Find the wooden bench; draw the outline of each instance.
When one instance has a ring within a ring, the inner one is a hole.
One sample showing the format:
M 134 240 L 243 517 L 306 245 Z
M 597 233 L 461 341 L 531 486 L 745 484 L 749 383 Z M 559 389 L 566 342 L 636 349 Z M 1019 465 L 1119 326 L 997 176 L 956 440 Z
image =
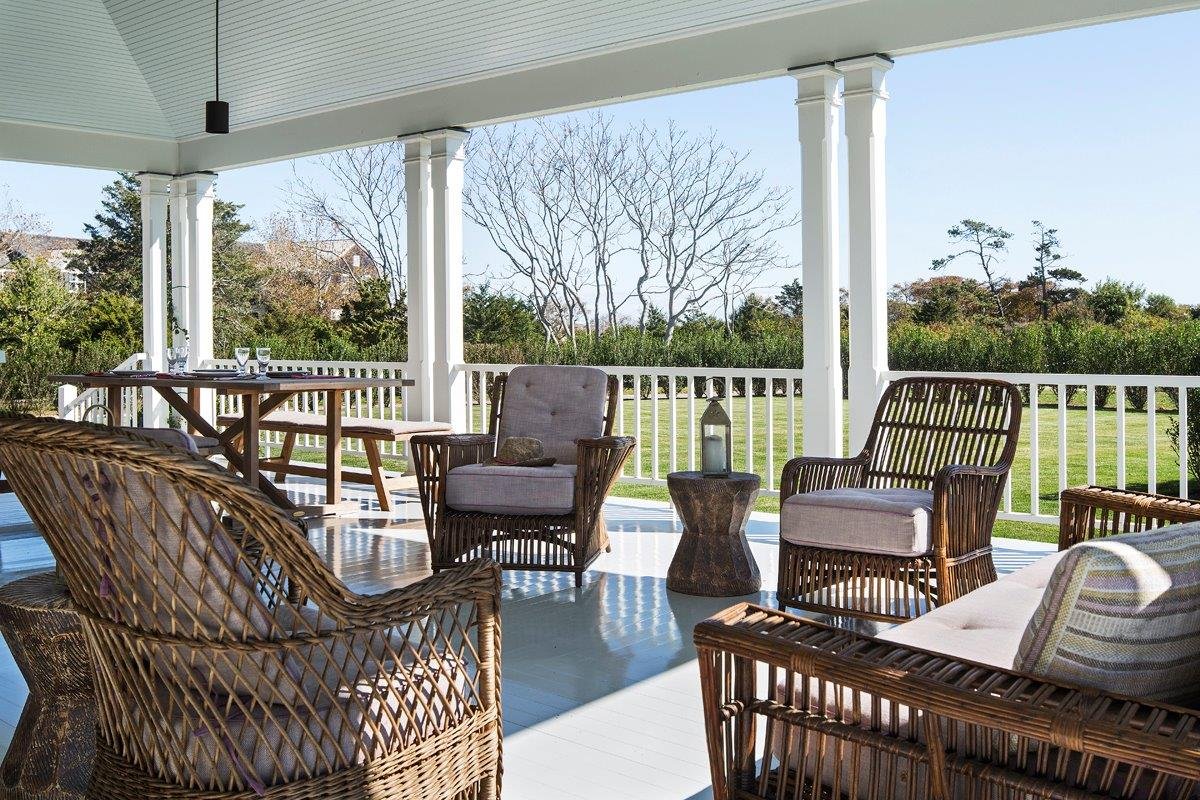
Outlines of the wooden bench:
M 383 473 L 379 444 L 406 442 L 415 434 L 453 432 L 452 427 L 446 423 L 423 421 L 397 421 L 393 420 L 343 417 L 341 423 L 341 439 L 361 439 L 369 466 L 369 472 L 342 470 L 341 477 L 342 482 L 374 485 L 382 511 L 391 511 L 390 493 L 399 479 L 386 477 Z M 324 436 L 328 433 L 327 420 L 324 414 L 293 411 L 275 411 L 259 422 L 259 430 L 284 433 L 285 437 L 279 457 L 260 461 L 262 471 L 275 470 L 277 483 L 287 474 L 326 478 L 325 466 L 290 463 L 298 434 Z M 224 427 L 234 424 L 242 418 L 238 415 L 226 415 L 218 418 L 218 424 Z M 409 465 L 405 475 L 412 474 L 411 456 L 405 455 Z M 327 503 L 336 503 L 341 498 L 327 498 Z

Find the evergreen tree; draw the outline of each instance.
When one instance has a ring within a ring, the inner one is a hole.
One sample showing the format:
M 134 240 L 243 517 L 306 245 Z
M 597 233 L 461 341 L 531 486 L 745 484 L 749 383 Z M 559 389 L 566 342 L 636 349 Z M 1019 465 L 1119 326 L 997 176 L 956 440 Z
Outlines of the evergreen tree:
M 405 341 L 407 336 L 407 317 L 406 298 L 403 291 L 395 303 L 390 297 L 391 289 L 388 281 L 382 278 L 368 278 L 360 284 L 358 295 L 347 302 L 343 307 L 340 323 L 353 343 L 360 347 L 367 347 L 390 341 Z
M 1021 283 L 1022 287 L 1032 287 L 1037 291 L 1040 314 L 1043 321 L 1049 320 L 1053 309 L 1060 304 L 1074 300 L 1082 292 L 1079 286 L 1084 280 L 1083 274 L 1076 270 L 1059 264 L 1064 257 L 1057 229 L 1050 228 L 1040 221 L 1033 220 L 1034 236 L 1033 241 L 1035 258 L 1033 272 Z

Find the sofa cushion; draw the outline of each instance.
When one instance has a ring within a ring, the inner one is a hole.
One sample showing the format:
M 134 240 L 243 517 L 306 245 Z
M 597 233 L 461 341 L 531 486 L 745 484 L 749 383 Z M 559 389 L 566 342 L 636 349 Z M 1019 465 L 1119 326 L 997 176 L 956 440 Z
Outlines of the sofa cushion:
M 918 556 L 928 552 L 933 499 L 932 492 L 907 488 L 870 489 L 865 488 L 846 488 L 815 491 L 794 495 L 784 500 L 780 517 L 781 537 L 792 544 L 900 556 Z
M 577 439 L 603 436 L 605 424 L 605 403 L 607 395 L 607 375 L 603 370 L 591 367 L 563 366 L 519 366 L 510 372 L 505 383 L 502 410 L 497 437 L 499 443 L 512 436 L 537 438 L 544 444 L 545 456 L 553 458 L 560 464 L 575 464 L 577 460 Z
M 1200 673 L 1200 522 L 1147 532 L 1122 535 L 1081 543 L 1069 548 L 1059 562 L 1021 640 L 1012 664 L 1014 669 L 1073 684 L 1088 686 L 1112 693 L 1168 702 L 1189 702 L 1196 697 Z
M 928 613 L 878 634 L 877 638 L 966 660 L 1006 669 L 1011 668 L 1025 629 L 1040 603 L 1048 577 L 1064 554 L 1055 552 L 1024 568 L 977 589 L 952 602 L 934 609 Z
M 576 466 L 572 464 L 559 464 L 543 467 L 530 467 L 474 464 L 454 468 L 448 473 L 446 481 L 446 500 L 449 507 L 456 510 L 506 515 L 557 515 L 570 513 L 574 506 L 574 497 Z

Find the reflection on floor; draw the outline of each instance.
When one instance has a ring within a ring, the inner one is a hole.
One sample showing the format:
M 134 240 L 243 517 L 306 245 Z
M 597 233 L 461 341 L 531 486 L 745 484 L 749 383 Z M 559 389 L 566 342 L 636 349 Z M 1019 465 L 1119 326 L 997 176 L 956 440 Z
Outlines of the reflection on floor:
M 512 798 L 653 798 L 657 800 L 689 800 L 711 796 L 691 629 L 699 620 L 742 599 L 773 605 L 773 590 L 742 598 L 699 598 L 666 591 L 665 574 L 678 539 L 678 521 L 667 505 L 623 499 L 605 506 L 614 550 L 595 563 L 582 588 L 575 589 L 570 575 L 523 572 L 505 573 L 503 604 L 503 703 L 505 723 L 505 796 Z M 394 513 L 382 513 L 368 492 L 350 488 L 347 495 L 360 501 L 362 511 L 311 526 L 310 539 L 320 554 L 354 590 L 374 593 L 410 583 L 428 575 L 428 551 L 418 505 L 412 497 L 397 503 Z M 0 495 L 0 584 L 53 566 L 53 559 L 10 495 Z M 0 645 L 0 752 L 6 749 L 25 698 L 26 687 L 7 650 Z M 747 530 L 766 587 L 774 587 L 777 566 L 776 517 L 755 513 Z M 1046 553 L 1050 546 L 1000 539 L 995 558 L 1000 572 L 1012 571 Z M 324 501 L 317 485 L 298 480 L 287 485 L 297 503 Z

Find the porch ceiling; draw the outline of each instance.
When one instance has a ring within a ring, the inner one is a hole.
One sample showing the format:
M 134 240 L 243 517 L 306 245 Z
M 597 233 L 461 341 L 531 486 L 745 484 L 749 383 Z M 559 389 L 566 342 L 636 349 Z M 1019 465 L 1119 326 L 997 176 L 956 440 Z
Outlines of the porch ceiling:
M 585 4 L 572 0 L 454 0 L 421 4 L 388 0 L 222 0 L 222 98 L 230 101 L 233 133 L 222 138 L 202 135 L 202 103 L 212 97 L 212 0 L 0 0 L 0 16 L 10 51 L 0 63 L 0 158 L 168 172 L 226 168 L 382 140 L 406 132 L 451 126 L 469 126 L 624 99 L 778 74 L 792 66 L 874 52 L 898 54 L 1200 6 L 1200 0 L 1006 0 L 959 0 L 602 0 Z

